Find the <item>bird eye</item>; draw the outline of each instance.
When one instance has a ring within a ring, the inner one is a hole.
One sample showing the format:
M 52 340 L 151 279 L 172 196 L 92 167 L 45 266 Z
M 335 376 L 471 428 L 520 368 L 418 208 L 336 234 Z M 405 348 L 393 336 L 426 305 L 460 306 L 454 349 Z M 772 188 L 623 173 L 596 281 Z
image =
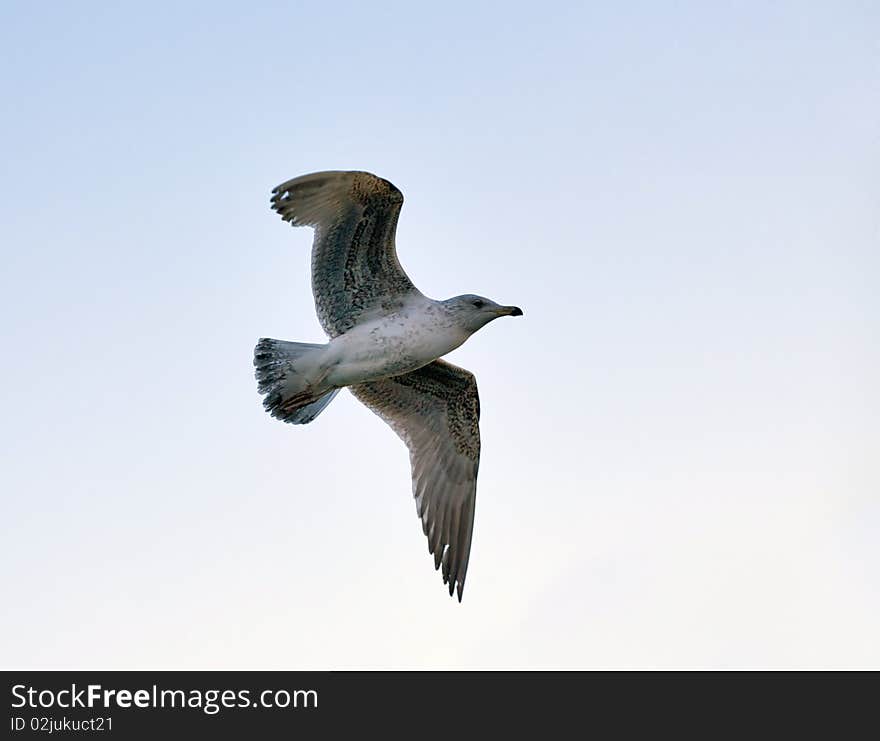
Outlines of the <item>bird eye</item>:
M 474 307 L 478 308 L 482 308 L 486 304 L 481 300 L 476 300 L 472 302 Z

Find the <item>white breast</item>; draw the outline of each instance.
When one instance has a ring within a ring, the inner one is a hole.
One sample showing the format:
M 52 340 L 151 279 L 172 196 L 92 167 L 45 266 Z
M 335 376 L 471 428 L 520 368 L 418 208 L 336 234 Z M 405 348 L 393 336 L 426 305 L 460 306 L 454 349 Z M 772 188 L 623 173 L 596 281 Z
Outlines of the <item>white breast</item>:
M 460 345 L 467 339 L 468 333 L 453 324 L 444 310 L 431 300 L 420 296 L 420 301 L 414 301 L 395 312 L 366 321 L 332 340 L 328 348 L 328 358 L 335 365 L 327 379 L 334 385 L 343 386 L 405 373 L 421 367 L 446 354 Z

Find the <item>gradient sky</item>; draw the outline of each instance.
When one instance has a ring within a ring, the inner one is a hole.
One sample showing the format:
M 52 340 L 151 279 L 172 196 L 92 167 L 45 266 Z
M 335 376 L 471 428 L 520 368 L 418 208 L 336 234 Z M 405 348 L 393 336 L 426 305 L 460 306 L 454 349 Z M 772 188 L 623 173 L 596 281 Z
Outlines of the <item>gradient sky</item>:
M 214 3 L 4 3 L 0 16 L 0 133 L 5 144 L 0 184 L 3 336 L 0 664 L 6 669 L 687 668 L 880 667 L 880 348 L 880 53 L 876 2 L 613 3 Z M 259 336 L 322 342 L 309 289 L 310 230 L 292 230 L 268 210 L 269 189 L 290 177 L 320 169 L 367 169 L 393 181 L 407 196 L 397 236 L 401 261 L 417 285 L 433 298 L 473 292 L 524 307 L 523 319 L 494 322 L 449 357 L 475 373 L 481 390 L 483 446 L 474 543 L 463 605 L 448 597 L 430 559 L 411 499 L 407 450 L 379 419 L 344 393 L 309 427 L 284 426 L 263 413 L 253 377 L 252 350 Z

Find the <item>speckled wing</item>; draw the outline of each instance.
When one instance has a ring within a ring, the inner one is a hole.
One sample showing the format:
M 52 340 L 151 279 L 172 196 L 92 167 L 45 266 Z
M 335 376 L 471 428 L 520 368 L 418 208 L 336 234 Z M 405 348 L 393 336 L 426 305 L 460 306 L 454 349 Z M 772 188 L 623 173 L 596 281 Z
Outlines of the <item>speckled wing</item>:
M 459 602 L 462 596 L 469 557 L 474 519 L 476 486 L 480 449 L 479 422 L 479 401 L 476 380 L 470 372 L 441 360 L 437 360 L 415 371 L 403 375 L 349 387 L 356 397 L 391 426 L 409 448 L 412 471 L 412 486 L 417 509 L 436 568 L 441 568 L 451 596 L 456 586 Z
M 387 313 L 402 301 L 406 294 L 417 291 L 399 263 L 395 246 L 395 233 L 403 198 L 402 193 L 388 181 L 366 172 L 329 171 L 310 174 L 286 182 L 273 189 L 272 206 L 284 220 L 295 226 L 315 226 L 311 263 L 313 292 L 319 321 L 327 334 L 334 337 L 345 332 L 357 323 L 362 314 L 374 309 Z

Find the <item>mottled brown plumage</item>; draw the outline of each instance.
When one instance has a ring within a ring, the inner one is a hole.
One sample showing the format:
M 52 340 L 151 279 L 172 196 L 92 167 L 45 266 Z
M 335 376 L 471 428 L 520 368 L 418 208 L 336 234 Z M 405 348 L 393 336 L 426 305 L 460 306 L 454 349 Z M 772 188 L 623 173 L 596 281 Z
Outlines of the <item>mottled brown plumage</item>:
M 395 249 L 395 232 L 403 198 L 402 193 L 388 181 L 365 172 L 325 172 L 304 176 L 287 182 L 273 189 L 272 207 L 293 226 L 308 225 L 316 227 L 312 253 L 312 287 L 318 318 L 324 331 L 332 338 L 355 326 L 364 311 L 390 296 L 401 298 L 405 293 L 419 293 L 400 265 Z
M 456 585 L 461 600 L 469 557 L 474 519 L 477 475 L 480 454 L 479 403 L 476 380 L 470 372 L 442 360 L 437 360 L 415 371 L 397 377 L 350 386 L 355 396 L 391 426 L 409 448 L 412 471 L 412 486 L 417 508 L 436 568 L 442 567 L 443 577 L 451 595 Z

